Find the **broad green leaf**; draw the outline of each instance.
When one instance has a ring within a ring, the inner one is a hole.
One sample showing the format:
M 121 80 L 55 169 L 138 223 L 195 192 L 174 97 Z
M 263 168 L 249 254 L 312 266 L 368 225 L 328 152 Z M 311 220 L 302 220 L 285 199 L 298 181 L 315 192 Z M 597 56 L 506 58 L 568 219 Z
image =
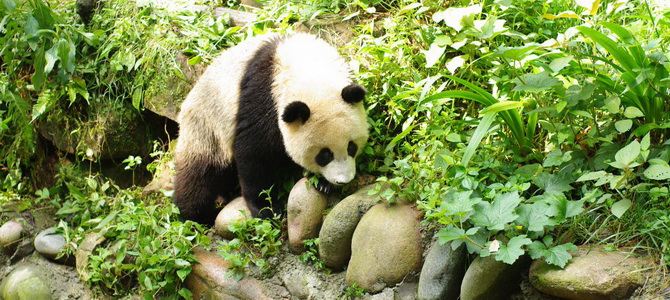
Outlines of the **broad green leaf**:
M 430 68 L 431 67 L 438 61 L 443 54 L 446 48 L 447 47 L 441 46 L 440 46 L 436 43 L 432 43 L 427 51 L 421 50 L 421 53 L 425 55 L 426 61 L 426 68 Z
M 632 206 L 632 202 L 628 199 L 622 199 L 622 200 L 615 202 L 612 206 L 611 211 L 612 209 L 612 214 L 619 218 Z
M 639 109 L 636 107 L 630 106 L 625 108 L 624 115 L 625 117 L 631 119 L 640 117 L 644 117 L 644 113 Z
M 670 179 L 670 167 L 666 165 L 655 164 L 647 168 L 644 172 L 644 176 L 650 179 L 655 180 L 665 180 Z
M 472 197 L 472 191 L 455 192 L 451 192 L 446 195 L 442 197 L 443 202 L 442 203 L 446 215 L 453 215 L 461 213 L 465 213 L 469 212 L 473 210 L 476 204 L 482 202 L 482 199 L 478 197 Z
M 649 150 L 650 144 L 650 134 L 648 133 L 642 138 L 641 143 L 641 149 L 642 151 Z
M 51 48 L 45 52 L 45 61 L 46 61 L 44 69 L 44 74 L 48 74 L 52 71 L 55 64 L 58 60 L 59 59 L 58 52 L 57 44 L 56 44 Z
M 632 120 L 628 119 L 623 119 L 625 120 L 622 120 L 615 122 L 615 127 L 618 132 L 621 133 L 628 132 L 626 131 L 630 130 L 633 124 Z
M 529 231 L 538 232 L 543 231 L 545 226 L 553 225 L 552 224 L 549 219 L 549 205 L 545 203 L 541 202 L 537 202 L 532 204 L 524 204 L 520 205 L 516 211 L 519 217 L 517 219 L 515 223 L 522 226 Z
M 583 209 L 584 200 L 576 200 L 572 201 L 568 200 L 564 197 L 553 197 L 546 201 L 550 204 L 550 208 L 548 213 L 552 222 L 556 225 L 560 224 L 564 222 L 569 218 L 573 217 L 583 212 L 584 208 Z
M 51 29 L 54 23 L 53 12 L 47 5 L 43 0 L 35 0 L 34 3 L 34 8 L 33 15 L 40 25 L 40 28 L 47 29 Z
M 620 110 L 621 99 L 617 96 L 610 96 L 604 100 L 605 104 L 605 106 L 610 113 L 618 113 Z
M 572 157 L 571 155 L 572 151 L 566 151 L 564 154 L 561 150 L 557 149 L 556 149 L 547 154 L 547 155 L 543 164 L 544 167 L 548 167 L 559 166 L 565 162 L 571 161 Z
M 566 56 L 555 59 L 551 62 L 549 66 L 551 70 L 555 73 L 559 72 L 564 68 L 569 65 L 569 63 L 573 60 L 574 56 L 570 55 Z
M 440 230 L 436 235 L 440 244 L 443 245 L 448 242 L 465 237 L 466 233 L 463 229 L 455 227 L 451 225 L 441 229 Z
M 496 260 L 503 262 L 507 264 L 513 264 L 520 257 L 525 254 L 524 247 L 525 246 L 532 244 L 532 240 L 531 240 L 524 235 L 520 235 L 512 238 L 509 241 L 505 246 L 501 246 L 495 257 Z
M 37 21 L 32 15 L 28 15 L 26 20 L 25 29 L 25 33 L 27 37 L 31 37 L 37 34 L 38 28 L 39 30 L 39 25 Z
M 557 194 L 561 194 L 572 189 L 570 185 L 571 179 L 567 174 L 559 173 L 555 174 L 551 174 L 543 172 L 532 178 L 532 181 L 535 185 L 544 190 L 546 194 L 550 194 L 553 195 Z
M 537 74 L 525 74 L 519 78 L 515 78 L 513 81 L 516 85 L 513 90 L 516 91 L 523 91 L 532 93 L 536 93 L 547 90 L 556 85 L 560 84 L 559 80 L 551 76 L 549 72 L 545 71 Z
M 568 244 L 564 244 L 548 248 L 543 254 L 542 256 L 547 263 L 558 266 L 563 269 L 572 258 L 572 255 L 567 251 L 576 251 L 577 247 L 573 244 L 569 243 Z
M 577 182 L 588 181 L 593 180 L 597 180 L 605 176 L 606 176 L 607 172 L 603 171 L 597 171 L 595 172 L 590 172 L 583 175 L 579 177 L 576 181 Z
M 2 0 L 3 4 L 9 13 L 12 13 L 15 9 L 17 4 L 16 3 L 14 0 Z
M 477 204 L 475 208 L 475 211 L 470 220 L 476 225 L 482 226 L 487 228 L 490 230 L 500 230 L 504 229 L 504 225 L 513 222 L 518 216 L 513 212 L 522 200 L 517 192 L 510 192 L 496 195 L 491 203 L 484 201 Z
M 497 56 L 501 56 L 507 59 L 513 60 L 517 60 L 517 61 L 521 60 L 532 52 L 540 46 L 538 45 L 524 45 L 526 46 L 508 47 L 502 47 L 502 46 L 497 49 L 495 53 Z
M 640 153 L 641 147 L 640 143 L 637 141 L 633 141 L 628 145 L 619 150 L 615 155 L 615 161 L 626 166 L 630 166 L 633 161 L 638 157 Z
M 442 21 L 448 26 L 452 28 L 458 32 L 460 32 L 463 27 L 463 20 L 474 15 L 482 13 L 482 9 L 481 5 L 473 5 L 466 7 L 450 7 L 443 11 L 437 12 L 433 15 L 433 21 L 438 22 Z
M 445 66 L 450 73 L 450 74 L 454 74 L 457 70 L 463 66 L 465 62 L 462 55 L 461 56 L 457 56 L 453 58 L 448 62 L 447 62 Z
M 57 51 L 60 62 L 61 60 L 61 65 L 68 73 L 72 73 L 74 70 L 74 46 L 70 42 L 65 39 L 60 39 L 57 44 Z

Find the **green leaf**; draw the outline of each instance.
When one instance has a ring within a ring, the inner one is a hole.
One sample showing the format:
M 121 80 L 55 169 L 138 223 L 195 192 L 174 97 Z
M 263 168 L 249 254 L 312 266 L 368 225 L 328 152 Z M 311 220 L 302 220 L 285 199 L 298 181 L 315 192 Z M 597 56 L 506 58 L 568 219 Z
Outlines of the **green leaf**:
M 33 122 L 43 114 L 52 108 L 55 104 L 57 100 L 57 97 L 53 97 L 50 90 L 44 90 L 39 96 L 36 103 L 33 105 L 31 122 Z
M 47 6 L 43 0 L 34 0 L 35 5 L 33 15 L 40 25 L 40 28 L 47 29 L 51 29 L 54 23 L 53 11 Z
M 570 185 L 572 181 L 568 174 L 561 173 L 553 174 L 542 172 L 535 177 L 531 179 L 534 184 L 545 191 L 546 194 L 561 194 L 572 189 Z
M 481 202 L 476 205 L 474 214 L 472 215 L 471 220 L 475 225 L 486 227 L 490 230 L 502 230 L 506 224 L 513 222 L 518 217 L 514 212 L 522 199 L 517 192 L 510 192 L 496 195 L 491 203 L 484 201 Z
M 516 109 L 521 108 L 524 106 L 524 102 L 516 101 L 500 101 L 484 108 L 479 114 L 495 113 L 512 109 Z
M 624 115 L 625 117 L 631 119 L 639 117 L 644 117 L 644 113 L 638 108 L 636 107 L 630 106 L 625 108 Z
M 555 73 L 559 72 L 568 65 L 573 60 L 574 56 L 570 55 L 568 55 L 568 56 L 555 59 L 551 62 L 549 66 L 551 70 Z
M 608 173 L 604 171 L 597 171 L 595 172 L 589 172 L 579 177 L 576 181 L 578 182 L 594 180 L 597 180 L 603 177 Z
M 565 267 L 572 257 L 572 255 L 567 251 L 576 251 L 577 247 L 573 244 L 569 243 L 568 244 L 564 244 L 549 248 L 542 255 L 546 262 L 553 265 L 563 268 Z
M 489 114 L 484 114 L 481 120 L 471 138 L 464 152 L 461 162 L 462 166 L 467 166 L 470 160 L 474 154 L 476 149 L 479 145 L 481 141 L 486 134 L 490 128 L 495 118 L 494 112 Z
M 28 15 L 26 20 L 25 29 L 25 34 L 27 37 L 31 37 L 36 35 L 39 28 L 39 25 L 37 21 L 32 15 Z
M 466 236 L 466 232 L 463 229 L 455 227 L 451 225 L 441 229 L 440 230 L 436 235 L 440 244 L 443 245 L 448 242 L 462 238 Z
M 505 246 L 501 246 L 499 250 L 496 254 L 495 259 L 510 265 L 514 263 L 518 258 L 522 256 L 525 252 L 523 248 L 524 246 L 532 244 L 532 240 L 531 240 L 524 235 L 520 235 L 512 238 L 509 241 Z
M 441 46 L 440 46 L 436 43 L 432 43 L 429 49 L 424 51 L 425 50 L 421 50 L 421 53 L 423 53 L 426 59 L 426 68 L 429 68 L 433 66 L 440 58 L 443 54 L 446 48 L 447 47 Z
M 611 113 L 618 113 L 620 110 L 621 99 L 617 96 L 610 96 L 604 100 L 607 110 Z
M 55 64 L 58 60 L 59 58 L 58 54 L 58 50 L 57 43 L 50 48 L 50 49 L 45 52 L 45 59 L 46 61 L 44 69 L 44 74 L 48 74 L 52 71 Z
M 468 191 L 456 192 L 451 192 L 442 197 L 442 205 L 444 209 L 446 215 L 454 215 L 458 214 L 467 213 L 473 210 L 475 206 L 483 200 L 478 197 L 472 197 L 473 190 Z
M 2 2 L 5 7 L 9 13 L 11 13 L 15 10 L 16 6 L 16 2 L 13 0 L 3 0 Z
M 541 202 L 537 202 L 532 204 L 524 204 L 520 205 L 516 211 L 519 216 L 516 221 L 516 224 L 520 225 L 527 229 L 528 231 L 539 232 L 543 231 L 545 226 L 549 226 L 553 224 L 549 221 L 549 205 L 545 203 Z
M 665 180 L 670 179 L 670 167 L 666 165 L 655 164 L 647 168 L 644 172 L 644 176 L 650 179 L 655 180 Z
M 631 163 L 638 157 L 640 153 L 641 147 L 640 143 L 637 141 L 633 141 L 628 145 L 618 151 L 615 155 L 615 161 L 626 166 L 630 166 Z
M 632 202 L 630 200 L 626 199 L 621 199 L 623 200 L 618 201 L 612 205 L 611 211 L 617 218 L 621 218 L 622 215 L 632 206 Z
M 58 52 L 58 56 L 61 62 L 61 66 L 69 73 L 73 73 L 75 65 L 74 64 L 74 55 L 75 51 L 74 46 L 72 43 L 65 39 L 60 39 L 57 45 Z
M 44 71 L 46 63 L 45 52 L 44 48 L 40 48 L 35 52 L 34 57 L 35 57 L 33 65 L 35 71 L 31 79 L 31 81 L 36 91 L 39 91 L 42 87 L 46 79 Z
M 576 200 L 572 201 L 568 200 L 564 197 L 551 197 L 548 202 L 550 205 L 549 216 L 554 218 L 549 219 L 555 224 L 560 224 L 564 222 L 569 218 L 576 216 L 582 212 L 583 212 L 584 208 L 583 209 L 584 200 Z
M 537 93 L 542 91 L 547 90 L 556 85 L 560 84 L 559 80 L 551 76 L 549 72 L 545 71 L 537 74 L 525 74 L 519 78 L 516 78 L 512 81 L 517 84 L 513 90 L 514 91 L 523 91 L 533 93 Z
M 628 119 L 624 119 L 616 122 L 615 125 L 616 130 L 620 133 L 622 133 L 626 132 L 631 129 L 631 128 L 633 124 L 632 120 Z
M 187 276 L 191 273 L 192 269 L 189 267 L 187 268 L 185 268 L 177 270 L 177 272 L 176 272 L 179 278 L 183 281 L 184 281 Z
M 564 154 L 560 149 L 556 149 L 547 154 L 547 155 L 543 164 L 544 167 L 548 167 L 559 166 L 565 162 L 571 161 L 572 157 L 571 155 L 572 151 L 566 151 Z
M 141 111 L 141 107 L 143 96 L 143 92 L 141 88 L 137 88 L 133 91 L 132 98 L 132 104 L 134 108 L 138 111 Z

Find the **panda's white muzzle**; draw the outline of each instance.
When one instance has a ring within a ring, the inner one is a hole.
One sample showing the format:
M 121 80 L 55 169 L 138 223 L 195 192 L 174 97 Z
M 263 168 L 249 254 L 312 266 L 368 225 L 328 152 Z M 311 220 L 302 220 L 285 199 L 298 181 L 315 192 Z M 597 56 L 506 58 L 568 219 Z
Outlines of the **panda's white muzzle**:
M 340 185 L 348 183 L 354 178 L 356 172 L 355 161 L 353 158 L 348 156 L 345 160 L 334 160 L 332 161 L 322 169 L 322 175 L 331 183 L 336 185 Z

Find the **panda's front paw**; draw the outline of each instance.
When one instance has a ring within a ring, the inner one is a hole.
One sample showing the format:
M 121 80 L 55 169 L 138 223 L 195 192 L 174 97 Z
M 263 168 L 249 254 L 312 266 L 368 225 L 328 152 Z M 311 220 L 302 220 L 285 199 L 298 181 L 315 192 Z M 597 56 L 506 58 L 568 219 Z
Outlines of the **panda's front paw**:
M 322 178 L 320 178 L 316 186 L 316 189 L 321 192 L 327 194 L 329 194 L 335 190 L 335 186 L 326 180 Z

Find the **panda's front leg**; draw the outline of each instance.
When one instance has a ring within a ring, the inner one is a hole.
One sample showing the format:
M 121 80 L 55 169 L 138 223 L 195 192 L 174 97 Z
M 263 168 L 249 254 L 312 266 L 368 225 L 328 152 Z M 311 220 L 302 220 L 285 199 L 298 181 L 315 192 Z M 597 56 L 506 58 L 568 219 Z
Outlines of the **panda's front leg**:
M 247 205 L 252 214 L 252 217 L 270 218 L 275 214 L 281 214 L 281 206 L 279 202 L 277 189 L 279 188 L 275 183 L 278 174 L 273 170 L 268 170 L 267 164 L 255 160 L 249 161 L 244 159 L 238 162 L 238 173 L 241 191 Z

